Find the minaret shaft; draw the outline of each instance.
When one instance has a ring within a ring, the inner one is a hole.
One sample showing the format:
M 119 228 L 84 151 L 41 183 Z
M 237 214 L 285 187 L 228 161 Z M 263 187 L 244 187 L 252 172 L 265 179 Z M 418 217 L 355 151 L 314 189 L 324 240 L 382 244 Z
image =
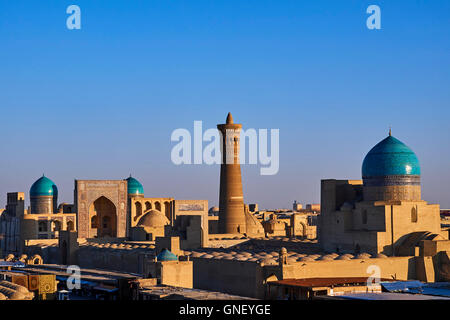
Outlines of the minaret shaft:
M 229 113 L 226 124 L 220 124 L 217 126 L 221 133 L 222 137 L 222 159 L 220 179 L 219 222 L 219 233 L 246 233 L 246 220 L 244 210 L 243 191 L 239 155 L 239 144 L 241 124 L 234 124 L 231 114 Z

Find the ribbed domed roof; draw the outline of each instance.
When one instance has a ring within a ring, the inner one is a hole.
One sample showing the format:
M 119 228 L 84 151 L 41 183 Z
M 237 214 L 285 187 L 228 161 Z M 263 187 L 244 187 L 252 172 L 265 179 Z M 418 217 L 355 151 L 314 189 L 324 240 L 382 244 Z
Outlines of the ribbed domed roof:
M 144 193 L 144 189 L 141 183 L 136 179 L 130 176 L 130 177 L 126 179 L 128 188 L 128 190 L 127 188 L 128 194 L 139 195 L 143 195 Z
M 30 189 L 30 196 L 56 196 L 58 195 L 58 191 L 57 187 L 52 180 L 51 180 L 43 175 L 41 178 L 40 178 L 35 182 L 33 184 Z
M 168 250 L 167 249 L 163 249 L 157 256 L 157 261 L 176 261 L 178 260 L 177 256 Z
M 363 162 L 362 169 L 362 177 L 374 177 L 396 175 L 420 175 L 420 167 L 418 159 L 412 150 L 402 142 L 390 135 L 373 147 L 366 156 Z
M 161 212 L 157 210 L 149 210 L 141 217 L 137 225 L 137 226 L 144 227 L 162 227 L 166 225 L 171 224 L 170 223 L 166 216 Z

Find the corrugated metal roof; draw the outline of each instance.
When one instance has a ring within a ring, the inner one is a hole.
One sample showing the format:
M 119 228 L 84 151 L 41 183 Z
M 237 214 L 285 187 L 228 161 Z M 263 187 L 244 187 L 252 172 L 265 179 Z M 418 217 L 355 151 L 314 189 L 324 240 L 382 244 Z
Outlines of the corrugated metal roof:
M 100 284 L 96 282 L 94 282 L 88 281 L 80 279 L 80 284 L 85 285 L 96 286 Z M 56 280 L 62 281 L 66 281 L 67 280 L 69 276 L 64 276 L 56 275 Z
M 427 295 L 446 297 L 450 297 L 450 283 L 432 283 L 428 284 L 424 284 L 422 287 L 418 288 L 409 288 L 408 292 L 413 293 L 417 293 Z
M 423 286 L 423 283 L 419 281 L 403 281 L 383 282 L 384 281 L 380 282 L 381 286 L 386 290 L 390 292 L 401 292 L 407 290 L 411 288 L 419 288 Z
M 450 283 L 423 283 L 419 281 L 400 281 L 396 282 L 387 283 L 381 282 L 383 288 L 390 292 L 397 292 L 406 293 L 427 295 L 445 297 L 450 297 Z
M 14 262 L 8 261 L 0 261 L 0 267 L 25 267 L 25 264 L 22 262 L 18 261 Z
M 340 296 L 335 296 L 343 299 L 360 300 L 433 300 L 442 299 L 446 300 L 449 298 L 429 296 L 418 294 L 399 293 L 389 292 L 382 292 L 380 293 L 360 293 L 348 294 Z

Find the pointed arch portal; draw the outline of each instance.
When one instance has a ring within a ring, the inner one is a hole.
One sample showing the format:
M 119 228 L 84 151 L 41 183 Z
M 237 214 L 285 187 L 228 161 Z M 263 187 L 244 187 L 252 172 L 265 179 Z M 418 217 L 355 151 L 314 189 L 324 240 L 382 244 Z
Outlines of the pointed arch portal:
M 116 207 L 112 201 L 105 197 L 101 196 L 96 200 L 92 203 L 89 209 L 90 217 L 91 230 L 96 229 L 97 237 L 117 237 L 117 211 Z M 97 217 L 94 219 L 92 218 Z

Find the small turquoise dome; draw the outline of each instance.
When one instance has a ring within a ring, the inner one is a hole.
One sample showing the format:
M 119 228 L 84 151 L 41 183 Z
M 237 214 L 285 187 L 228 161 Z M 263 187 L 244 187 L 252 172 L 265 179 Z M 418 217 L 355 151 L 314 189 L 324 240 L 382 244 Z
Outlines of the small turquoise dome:
M 177 256 L 168 250 L 167 249 L 163 249 L 157 256 L 157 261 L 178 261 L 178 260 Z
M 138 195 L 142 195 L 144 194 L 144 190 L 142 184 L 136 179 L 130 176 L 130 177 L 126 179 L 128 188 L 128 194 Z
M 418 159 L 412 150 L 402 142 L 390 135 L 373 147 L 366 156 L 363 162 L 362 169 L 362 177 L 374 177 L 398 175 L 420 175 L 420 167 Z
M 30 196 L 56 196 L 58 195 L 58 191 L 57 187 L 52 180 L 44 176 L 40 177 L 36 182 L 34 182 L 30 189 Z

